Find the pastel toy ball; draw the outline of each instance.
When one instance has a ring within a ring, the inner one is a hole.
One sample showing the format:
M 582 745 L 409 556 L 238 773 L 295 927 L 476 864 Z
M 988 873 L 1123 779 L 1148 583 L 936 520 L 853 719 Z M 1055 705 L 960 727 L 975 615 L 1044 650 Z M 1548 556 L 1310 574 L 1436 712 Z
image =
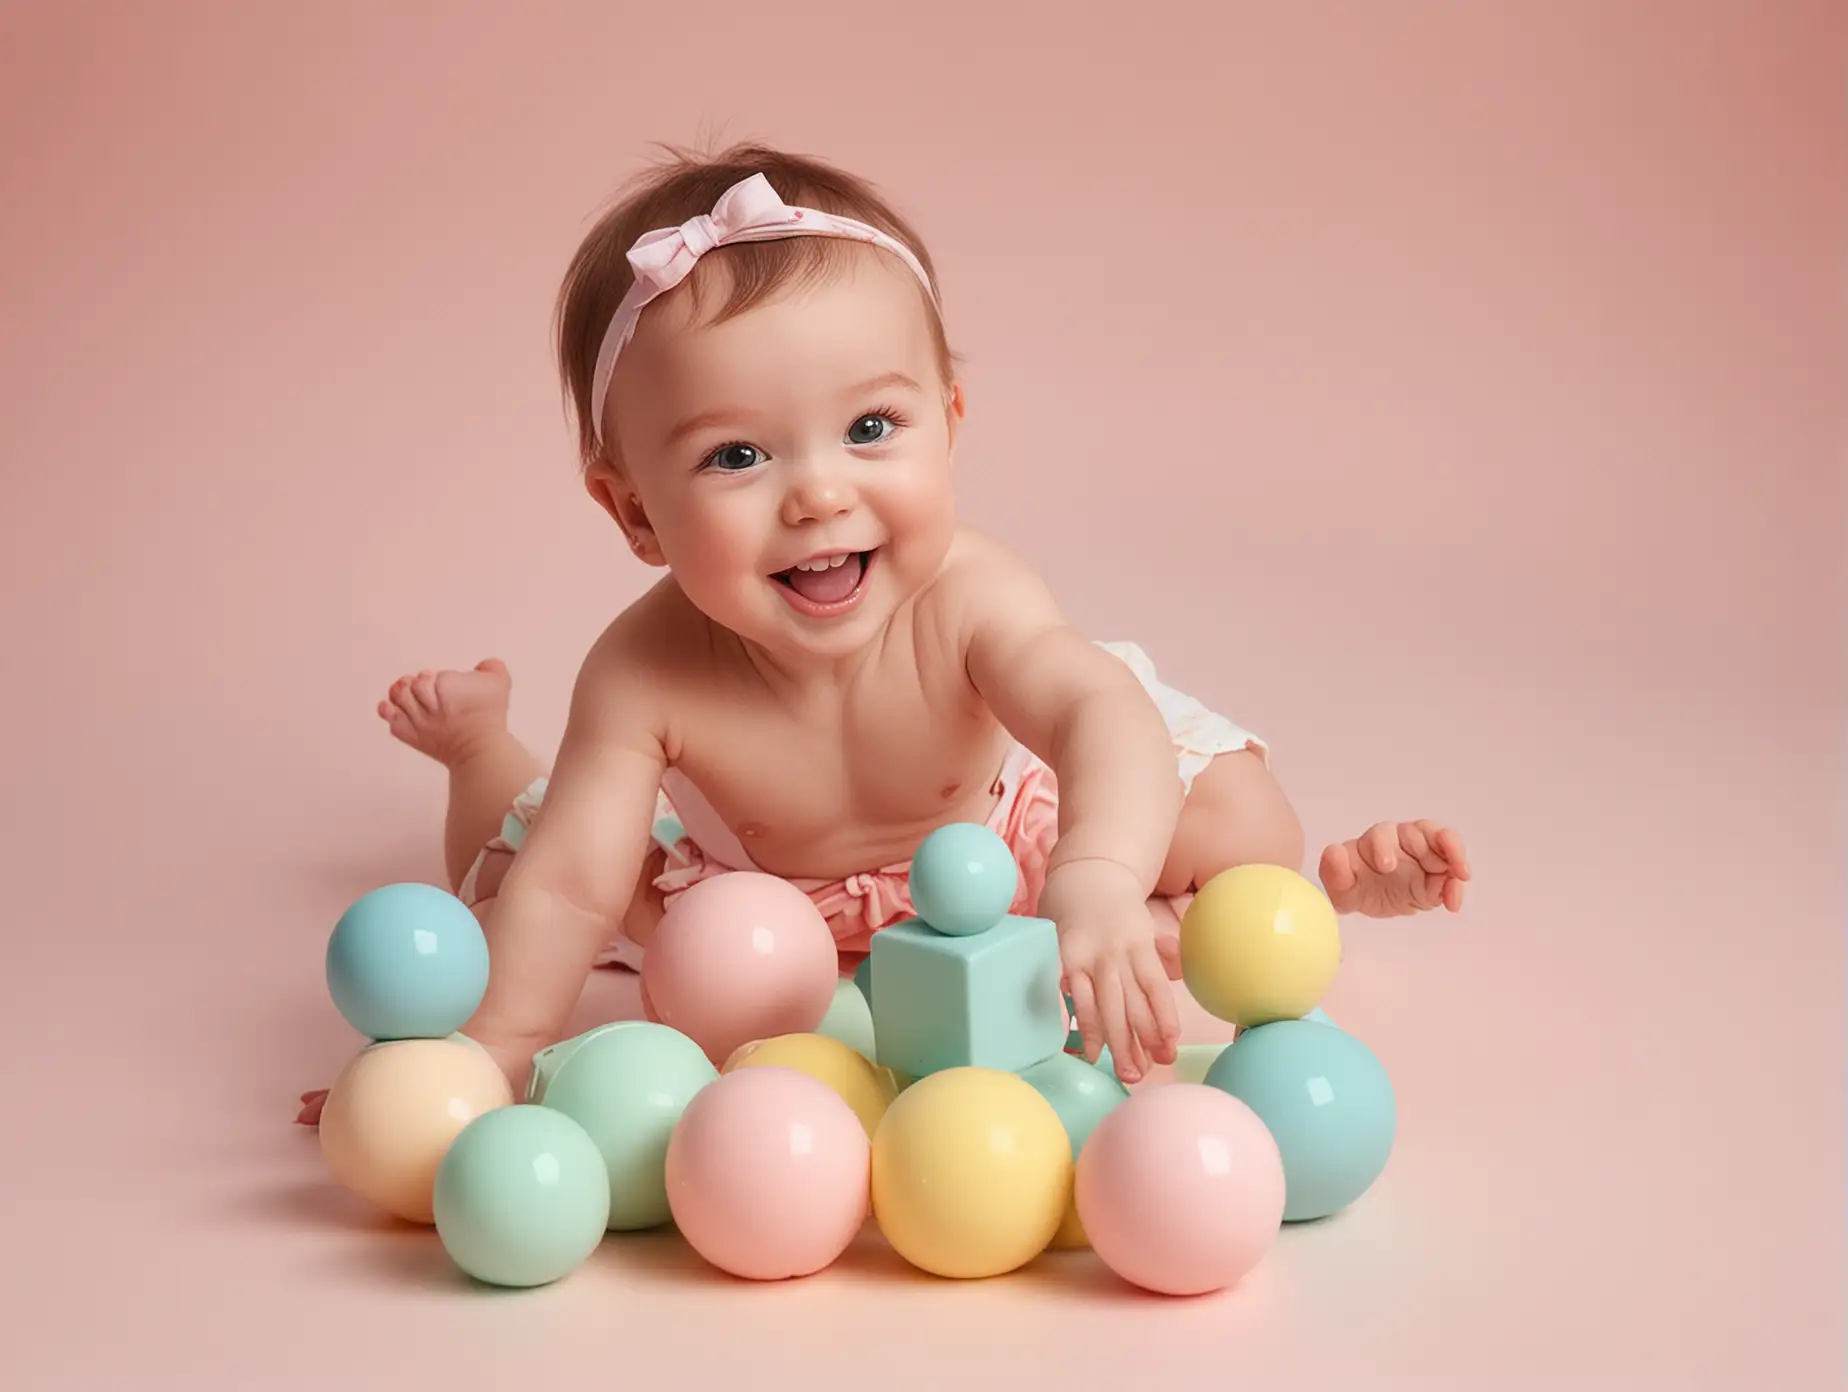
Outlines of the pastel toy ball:
M 400 883 L 378 888 L 355 901 L 336 923 L 325 953 L 326 982 L 337 1009 L 358 1032 L 372 1040 L 443 1038 L 462 1028 L 483 1000 L 488 983 L 489 955 L 483 930 L 469 909 L 454 895 L 425 883 Z
M 633 1231 L 665 1225 L 671 1218 L 666 1185 L 666 1155 L 673 1131 L 691 1100 L 719 1075 L 699 1045 L 668 1026 L 640 1021 L 618 1021 L 599 1027 L 536 1054 L 527 1099 L 564 1114 L 582 1127 L 599 1150 L 608 1193 L 606 1220 L 611 1231 Z
M 1021 1077 L 1051 1103 L 1065 1130 L 1074 1163 L 1099 1122 L 1129 1096 L 1129 1090 L 1105 1065 L 1088 1063 L 1081 1057 L 1061 1052 L 1022 1072 Z M 1053 1249 L 1079 1249 L 1089 1245 L 1073 1201 L 1069 1200 L 1061 1223 L 1050 1244 Z
M 1234 1285 L 1267 1254 L 1281 1228 L 1286 1183 L 1277 1144 L 1255 1112 L 1227 1093 L 1203 1084 L 1171 1083 L 1136 1092 L 1096 1125 L 1080 1157 L 1075 1174 L 1076 1206 L 1092 1248 L 1108 1268 L 1132 1284 L 1157 1293 L 1181 1296 L 1203 1294 Z
M 784 1067 L 804 1073 L 827 1085 L 846 1103 L 860 1121 L 869 1141 L 899 1088 L 894 1074 L 841 1041 L 819 1033 L 787 1035 L 743 1045 L 725 1063 L 722 1072 L 728 1074 L 749 1067 Z
M 817 1033 L 836 1039 L 870 1059 L 876 1056 L 876 1034 L 870 1007 L 870 998 L 854 979 L 842 978 L 837 980 L 832 1002 L 827 1013 L 816 1029 Z
M 810 898 L 784 878 L 754 871 L 735 871 L 694 883 L 666 910 L 642 963 L 642 988 L 649 1017 L 694 1039 L 716 1066 L 750 1040 L 816 1030 L 833 1004 L 838 976 L 838 952 L 826 920 Z
M 785 1067 L 746 1067 L 722 1076 L 692 1101 L 675 1130 L 667 1155 L 667 1186 L 674 1219 L 682 1236 L 710 1264 L 733 1275 L 753 1280 L 781 1280 L 809 1275 L 833 1264 L 862 1228 L 868 1210 L 870 1142 L 858 1117 L 834 1090 L 809 1074 Z
M 908 887 L 917 916 L 940 934 L 963 936 L 989 931 L 1007 915 L 1020 889 L 1018 865 L 1005 841 L 988 826 L 959 821 L 941 826 L 925 836 L 911 860 Z
M 1294 871 L 1274 865 L 1244 864 L 1219 873 L 1201 887 L 1184 913 L 1180 925 L 1180 951 L 1184 984 L 1203 1009 L 1217 1018 L 1245 1028 L 1302 1017 L 1319 1004 L 1340 965 L 1341 947 L 1338 918 L 1330 900 L 1313 882 Z
M 1071 1192 L 1073 1165 L 1067 1134 L 1053 1105 L 1019 1075 L 978 1067 L 958 1067 L 924 1076 L 900 1094 L 887 1110 L 872 1143 L 872 1207 L 879 1228 L 892 1248 L 911 1265 L 944 1278 L 973 1279 L 1002 1275 L 1029 1263 L 1047 1248 L 1064 1219 Z
M 1397 1118 L 1395 1094 L 1383 1066 L 1368 1045 L 1335 1026 L 1306 1020 L 1277 1022 L 1244 1032 L 1235 1044 L 1216 1059 L 1204 1081 L 1247 1104 L 1273 1134 L 1280 1151 L 1286 1182 L 1285 1221 L 1314 1220 L 1344 1209 L 1366 1192 L 1384 1171 L 1396 1138 Z
M 513 1103 L 510 1084 L 491 1056 L 470 1040 L 416 1039 L 380 1043 L 359 1051 L 328 1089 L 317 1132 L 323 1156 L 335 1180 L 353 1193 L 403 1220 L 426 1225 L 434 1221 L 432 1192 L 438 1168 L 453 1139 L 475 1118 Z
M 434 1222 L 445 1251 L 462 1270 L 484 1283 L 512 1287 L 533 1287 L 556 1281 L 579 1267 L 599 1245 L 606 1229 L 610 1188 L 598 1148 L 586 1130 L 561 1112 L 530 1104 L 516 1104 L 477 1117 L 456 1136 L 437 1171 L 433 1195 Z

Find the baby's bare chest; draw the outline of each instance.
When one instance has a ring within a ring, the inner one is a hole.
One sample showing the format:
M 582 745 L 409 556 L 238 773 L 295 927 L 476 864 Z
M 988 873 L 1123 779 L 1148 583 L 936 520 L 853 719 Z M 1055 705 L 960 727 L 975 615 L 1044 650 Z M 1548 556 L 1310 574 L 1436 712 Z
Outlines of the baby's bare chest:
M 907 858 L 925 831 L 947 820 L 985 820 L 994 800 L 993 785 L 1010 740 L 981 704 L 933 702 L 921 689 L 899 686 L 842 702 L 795 712 L 766 701 L 733 700 L 701 707 L 683 730 L 675 764 L 763 870 L 794 876 L 832 877 L 863 871 Z

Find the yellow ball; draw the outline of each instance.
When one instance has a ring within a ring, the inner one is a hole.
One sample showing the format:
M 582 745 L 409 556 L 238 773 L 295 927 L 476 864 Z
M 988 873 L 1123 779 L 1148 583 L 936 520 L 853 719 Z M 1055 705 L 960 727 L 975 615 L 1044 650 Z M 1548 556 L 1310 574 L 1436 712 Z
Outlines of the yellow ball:
M 452 1038 L 392 1041 L 368 1046 L 350 1061 L 330 1086 L 319 1122 L 319 1144 L 334 1179 L 351 1192 L 398 1217 L 414 1223 L 433 1224 L 433 1190 L 437 1171 L 454 1137 L 475 1117 L 514 1101 L 508 1080 L 488 1052 L 469 1040 Z
M 1301 1017 L 1319 1005 L 1339 966 L 1341 950 L 1338 916 L 1322 889 L 1295 871 L 1274 865 L 1250 864 L 1231 868 L 1210 879 L 1198 892 L 1181 919 L 1180 950 L 1184 983 L 1197 1002 L 1211 1015 L 1244 1028 Z
M 810 1075 L 834 1090 L 857 1115 L 870 1140 L 899 1088 L 891 1070 L 879 1066 L 842 1041 L 820 1034 L 791 1034 L 741 1045 L 724 1063 L 722 1074 L 753 1066 L 783 1066 Z
M 892 1102 L 872 1140 L 872 1206 L 879 1228 L 893 1248 L 910 1264 L 938 1276 L 968 1279 L 1000 1275 L 1027 1264 L 1047 1248 L 1065 1217 L 1072 1196 L 1074 1170 L 1068 1137 L 1055 1109 L 1039 1092 L 1015 1074 L 977 1067 L 959 1067 L 931 1074 L 906 1089 Z
M 1077 1212 L 1074 1193 L 1073 1199 L 1069 1200 L 1060 1224 L 1049 1244 L 1050 1250 L 1081 1250 L 1090 1248 L 1090 1242 Z

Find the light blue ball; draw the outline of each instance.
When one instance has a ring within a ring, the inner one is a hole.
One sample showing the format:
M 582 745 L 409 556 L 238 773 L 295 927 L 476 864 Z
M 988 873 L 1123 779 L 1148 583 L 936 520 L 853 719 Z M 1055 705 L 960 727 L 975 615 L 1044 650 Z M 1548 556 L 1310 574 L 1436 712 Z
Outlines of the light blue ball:
M 595 1250 L 605 1234 L 610 1190 L 601 1155 L 585 1129 L 561 1112 L 530 1104 L 517 1104 L 482 1113 L 456 1135 L 439 1165 L 432 1194 L 435 1226 L 446 1252 L 461 1269 L 486 1284 L 530 1288 L 556 1281 L 579 1267 Z
M 469 909 L 454 895 L 425 883 L 400 883 L 373 890 L 351 905 L 335 926 L 326 951 L 326 980 L 335 1005 L 351 1026 L 372 1041 L 445 1037 L 462 1028 L 479 1006 L 488 985 L 489 955 L 484 933 Z
M 1244 1101 L 1267 1125 L 1281 1152 L 1286 1182 L 1285 1221 L 1319 1219 L 1347 1207 L 1369 1189 L 1385 1168 L 1396 1137 L 1396 1099 L 1384 1068 L 1366 1044 L 1336 1027 L 1309 1020 L 1285 1020 L 1247 1030 L 1213 1062 L 1203 1081 Z
M 586 1131 L 599 1152 L 608 1193 L 605 1219 L 610 1230 L 629 1231 L 661 1226 L 671 1219 L 665 1175 L 667 1149 L 676 1125 L 692 1098 L 720 1075 L 705 1053 L 688 1036 L 667 1026 L 647 1021 L 616 1021 L 540 1052 L 535 1058 L 528 1099 L 570 1117 Z
M 1007 915 L 1018 891 L 1019 873 L 1016 861 L 1003 839 L 988 827 L 974 823 L 950 823 L 926 835 L 912 859 L 908 887 L 918 916 L 935 931 L 952 936 L 967 936 L 990 930 Z

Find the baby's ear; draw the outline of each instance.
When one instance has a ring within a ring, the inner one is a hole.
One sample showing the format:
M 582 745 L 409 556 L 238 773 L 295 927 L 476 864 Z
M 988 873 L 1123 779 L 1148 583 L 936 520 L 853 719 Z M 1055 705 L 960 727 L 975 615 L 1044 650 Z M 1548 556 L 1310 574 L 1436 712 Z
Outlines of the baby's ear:
M 584 481 L 587 492 L 620 526 L 635 557 L 652 566 L 665 566 L 665 560 L 639 497 L 621 474 L 602 467 L 593 467 L 585 471 Z
M 965 417 L 966 407 L 965 391 L 962 383 L 959 379 L 951 384 L 946 405 L 950 444 L 953 450 L 959 429 Z

